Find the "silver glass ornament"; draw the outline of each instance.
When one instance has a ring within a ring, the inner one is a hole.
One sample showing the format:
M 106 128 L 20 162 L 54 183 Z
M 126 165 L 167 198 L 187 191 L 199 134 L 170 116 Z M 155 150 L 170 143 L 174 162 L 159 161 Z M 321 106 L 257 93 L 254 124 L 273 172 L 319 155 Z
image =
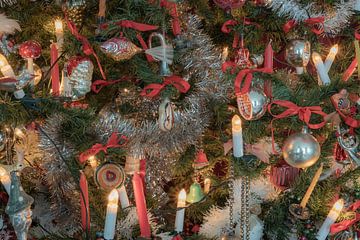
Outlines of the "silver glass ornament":
M 32 215 L 31 206 L 34 201 L 32 197 L 25 193 L 21 185 L 18 171 L 12 171 L 10 175 L 11 175 L 10 197 L 6 207 L 5 211 L 9 216 L 11 222 L 15 231 L 18 240 L 27 240 L 27 233 L 32 221 L 31 216 Z
M 287 138 L 285 142 L 282 150 L 284 159 L 288 164 L 294 167 L 299 168 L 306 168 L 311 166 L 316 163 L 320 156 L 321 151 L 320 146 L 318 142 L 309 132 L 308 128 L 304 126 L 302 132 L 293 134 Z
M 310 42 L 305 40 L 299 39 L 295 39 L 290 41 L 286 47 L 285 58 L 287 62 L 291 65 L 296 68 L 297 74 L 302 74 L 305 68 L 309 62 L 311 55 L 311 47 Z
M 265 93 L 260 89 L 253 86 L 249 92 L 249 93 L 238 96 L 237 100 L 238 106 L 239 111 L 243 118 L 247 120 L 256 120 L 260 118 L 266 113 L 267 107 L 269 100 Z
M 360 166 L 360 155 L 359 142 L 359 138 L 357 135 L 349 134 L 349 130 L 347 126 L 340 126 L 338 130 L 339 135 L 337 139 L 341 148 L 344 149 L 347 154 L 352 161 L 358 166 Z

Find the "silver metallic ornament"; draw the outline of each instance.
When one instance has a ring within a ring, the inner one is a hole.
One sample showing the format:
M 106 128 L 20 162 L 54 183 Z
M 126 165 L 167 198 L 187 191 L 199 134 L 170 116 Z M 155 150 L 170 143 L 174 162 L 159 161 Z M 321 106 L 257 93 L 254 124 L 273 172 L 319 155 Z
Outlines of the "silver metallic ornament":
M 10 195 L 8 203 L 6 207 L 5 211 L 9 216 L 11 222 L 16 233 L 18 240 L 27 240 L 27 233 L 32 221 L 31 216 L 32 215 L 31 206 L 34 201 L 32 197 L 25 193 L 21 185 L 19 177 L 19 174 L 16 170 L 11 173 L 11 178 Z
M 339 127 L 338 131 L 339 135 L 337 139 L 341 148 L 344 149 L 347 154 L 352 161 L 358 166 L 360 166 L 360 155 L 359 142 L 359 138 L 357 135 L 349 134 L 349 130 L 347 126 L 341 126 L 343 127 Z
M 87 93 L 91 91 L 92 76 L 93 72 L 94 66 L 92 62 L 89 58 L 77 56 L 70 58 L 65 67 L 67 75 L 68 81 L 67 83 L 69 87 L 68 91 L 65 91 L 65 97 L 70 97 L 74 101 L 80 100 L 80 99 L 84 98 Z
M 286 47 L 285 58 L 287 62 L 291 65 L 296 68 L 297 74 L 302 74 L 310 59 L 311 55 L 311 47 L 310 42 L 305 40 L 299 39 L 295 39 L 290 41 Z
M 6 137 L 4 132 L 2 131 L 0 131 L 0 152 L 4 150 L 5 146 Z
M 237 97 L 238 108 L 241 115 L 244 119 L 249 120 L 256 120 L 260 118 L 265 114 L 267 109 L 267 105 L 269 101 L 268 97 L 265 94 L 261 89 L 254 87 L 253 86 L 249 92 L 249 93 L 241 95 Z
M 158 120 L 159 128 L 163 131 L 169 131 L 173 128 L 174 124 L 174 113 L 172 105 L 169 99 L 167 98 L 165 98 L 162 102 L 159 107 L 159 116 Z
M 308 128 L 304 126 L 302 132 L 293 134 L 287 138 L 282 149 L 284 160 L 290 165 L 297 168 L 306 168 L 311 166 L 316 163 L 320 156 L 321 151 L 320 146 L 318 142 L 309 132 Z

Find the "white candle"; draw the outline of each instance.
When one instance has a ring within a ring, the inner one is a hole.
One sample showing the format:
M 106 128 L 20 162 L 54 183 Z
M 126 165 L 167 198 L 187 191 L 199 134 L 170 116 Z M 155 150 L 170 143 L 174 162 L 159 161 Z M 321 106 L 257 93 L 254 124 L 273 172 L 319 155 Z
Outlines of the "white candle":
M 1 73 L 5 76 L 3 77 L 10 77 L 15 78 L 15 76 L 14 72 L 12 68 L 9 64 L 5 56 L 1 54 L 0 55 L 0 69 Z
M 344 205 L 344 201 L 343 199 L 339 199 L 334 205 L 327 216 L 327 217 L 320 228 L 317 234 L 317 239 L 320 240 L 325 240 L 328 235 L 330 231 L 330 227 L 336 220 L 340 214 L 342 210 Z
M 104 239 L 109 240 L 110 240 L 114 239 L 116 222 L 117 218 L 118 204 L 119 198 L 117 189 L 113 189 L 110 193 L 108 198 L 108 202 L 106 215 L 104 231 Z
M 232 128 L 233 146 L 233 156 L 236 157 L 242 157 L 243 155 L 243 140 L 242 131 L 241 120 L 239 116 L 237 115 L 235 115 L 232 119 Z
M 324 63 L 325 69 L 328 73 L 334 60 L 336 55 L 337 55 L 338 51 L 338 44 L 334 44 L 336 45 L 332 46 L 326 58 Z
M 211 185 L 211 179 L 210 178 L 206 178 L 204 181 L 204 192 L 205 194 L 209 193 Z
M 61 51 L 64 40 L 63 25 L 63 24 L 61 19 L 56 19 L 55 22 L 55 31 L 57 42 L 57 46 L 60 53 Z
M 125 186 L 123 184 L 118 190 L 120 200 L 121 208 L 123 209 L 129 207 L 130 205 L 128 197 Z
M 10 191 L 11 181 L 10 176 L 4 168 L 0 167 L 0 178 L 1 182 L 3 185 L 5 189 L 9 196 L 10 193 Z
M 185 189 L 182 189 L 179 194 L 178 197 L 177 207 L 178 209 L 176 214 L 175 225 L 175 231 L 179 233 L 183 231 L 184 219 L 185 213 L 186 199 L 186 193 Z M 182 209 L 179 209 L 180 208 Z
M 313 51 L 312 58 L 312 59 L 314 63 L 321 81 L 323 85 L 327 85 L 331 82 L 328 74 L 326 70 L 323 62 L 320 55 L 318 53 L 314 52 Z

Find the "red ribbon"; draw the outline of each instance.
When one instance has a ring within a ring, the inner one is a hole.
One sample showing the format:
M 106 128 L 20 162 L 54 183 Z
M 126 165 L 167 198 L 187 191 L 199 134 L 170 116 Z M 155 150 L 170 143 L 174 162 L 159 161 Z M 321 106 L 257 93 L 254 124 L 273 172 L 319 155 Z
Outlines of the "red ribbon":
M 173 34 L 176 36 L 181 34 L 181 29 L 180 25 L 179 16 L 177 11 L 176 4 L 175 2 L 171 2 L 166 0 L 161 0 L 160 5 L 161 6 L 167 8 L 169 11 L 170 16 L 171 14 L 172 20 L 172 26 Z
M 360 220 L 360 214 L 358 213 L 356 213 L 353 219 L 344 220 L 344 221 L 337 223 L 332 224 L 330 228 L 330 230 L 331 234 L 335 234 L 337 233 L 345 230 Z M 360 200 L 359 200 L 354 203 L 347 209 L 350 211 L 356 211 L 360 206 Z
M 123 81 L 121 80 L 115 80 L 109 81 L 101 80 L 97 80 L 92 83 L 91 88 L 93 92 L 98 93 L 102 90 L 103 87 L 117 83 Z
M 67 14 L 65 14 L 65 18 L 67 23 L 67 25 L 72 35 L 74 35 L 77 39 L 79 41 L 83 44 L 82 49 L 85 55 L 92 55 L 94 56 L 96 60 L 103 79 L 106 79 L 106 77 L 101 65 L 100 61 L 97 55 L 90 44 L 87 38 L 79 33 L 77 28 L 74 23 L 69 20 L 67 16 Z
M 325 18 L 323 16 L 319 16 L 321 17 L 309 18 L 305 20 L 304 21 L 305 24 L 311 27 L 311 31 L 318 35 L 319 35 L 324 32 L 324 22 Z M 295 20 L 291 20 L 289 21 L 283 25 L 283 31 L 286 33 L 288 33 L 291 29 L 297 25 L 297 23 Z M 319 24 L 321 26 L 320 29 L 315 26 Z
M 17 83 L 18 82 L 17 79 L 10 77 L 3 77 L 1 78 L 0 79 L 0 83 Z
M 360 40 L 360 34 L 359 30 L 360 32 L 360 27 L 356 29 L 354 35 L 355 35 L 355 39 Z
M 271 41 L 266 48 L 265 51 L 264 58 L 264 66 L 263 68 L 253 69 L 244 69 L 239 72 L 235 79 L 234 86 L 235 93 L 237 96 L 248 93 L 250 89 L 254 71 L 255 72 L 270 73 L 274 72 L 273 71 L 273 51 L 271 45 Z M 237 64 L 231 61 L 228 61 L 222 64 L 222 71 L 225 72 L 229 69 L 231 69 L 231 73 L 232 73 L 236 70 Z M 271 90 L 269 85 L 268 84 L 267 89 L 267 90 Z
M 126 136 L 122 135 L 119 137 L 117 132 L 114 132 L 110 137 L 108 140 L 108 142 L 103 146 L 104 145 L 98 143 L 92 146 L 91 148 L 80 154 L 79 159 L 80 163 L 82 163 L 86 162 L 89 157 L 92 156 L 93 156 L 102 151 L 106 153 L 108 148 L 116 148 L 124 146 L 127 142 L 128 140 Z
M 235 25 L 241 24 L 241 23 L 235 20 L 228 20 L 222 25 L 221 30 L 221 31 L 227 34 L 229 34 L 232 30 L 233 29 L 229 27 L 237 26 Z M 246 18 L 244 18 L 242 22 L 243 25 L 253 25 L 257 27 L 260 27 L 260 25 L 256 23 L 250 21 L 250 19 Z M 238 33 L 235 33 L 234 39 L 233 42 L 233 48 L 241 47 L 239 45 L 239 37 Z
M 326 124 L 326 122 L 324 118 L 328 115 L 327 114 L 323 112 L 321 107 L 320 106 L 316 106 L 300 107 L 293 103 L 289 101 L 283 100 L 276 100 L 274 101 L 268 105 L 268 112 L 275 118 L 271 121 L 272 141 L 273 152 L 276 153 L 275 147 L 274 144 L 274 134 L 273 121 L 277 119 L 287 118 L 286 117 L 298 115 L 299 119 L 304 122 L 305 122 L 308 127 L 312 129 L 318 129 L 322 127 Z M 310 119 L 312 114 L 315 114 L 323 116 L 323 121 L 319 123 L 315 124 L 310 124 Z M 276 115 L 272 113 L 271 109 L 274 104 L 286 108 L 286 110 L 281 113 Z
M 151 98 L 156 96 L 168 85 L 172 85 L 182 93 L 186 93 L 190 88 L 190 84 L 179 76 L 172 75 L 172 76 L 163 78 L 165 79 L 163 83 L 161 84 L 153 83 L 146 86 L 140 94 L 142 96 L 150 97 Z

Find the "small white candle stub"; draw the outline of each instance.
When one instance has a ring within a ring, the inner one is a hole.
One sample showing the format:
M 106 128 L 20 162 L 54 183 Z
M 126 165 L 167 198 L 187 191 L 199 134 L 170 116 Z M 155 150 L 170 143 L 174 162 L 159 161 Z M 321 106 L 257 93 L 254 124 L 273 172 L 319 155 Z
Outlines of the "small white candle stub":
M 317 234 L 317 240 L 325 240 L 328 235 L 330 232 L 330 227 L 336 220 L 340 214 L 342 210 L 344 205 L 344 201 L 343 199 L 339 199 L 333 206 L 319 230 Z
M 312 59 L 316 68 L 321 81 L 323 85 L 327 85 L 331 83 L 329 76 L 326 70 L 323 62 L 320 55 L 318 53 L 314 52 L 313 51 L 312 58 Z
M 61 52 L 62 46 L 64 41 L 63 24 L 61 19 L 56 19 L 54 24 L 55 26 L 55 30 L 57 45 L 59 52 Z
M 238 158 L 243 156 L 243 142 L 242 129 L 242 125 L 240 117 L 237 115 L 235 115 L 232 119 L 232 130 L 233 148 L 233 156 Z
M 5 169 L 1 167 L 0 168 L 0 178 L 1 182 L 3 185 L 7 193 L 10 194 L 10 192 L 11 180 L 9 175 Z
M 184 221 L 185 212 L 186 200 L 186 193 L 185 189 L 182 189 L 179 194 L 178 197 L 177 207 L 178 209 L 176 213 L 175 226 L 175 231 L 178 232 L 178 233 L 183 231 Z M 180 208 L 182 209 L 179 209 Z
M 105 223 L 104 232 L 104 239 L 109 240 L 110 240 L 114 239 L 116 222 L 117 218 L 118 204 L 119 198 L 117 189 L 113 189 L 110 193 L 108 199 L 108 203 L 107 207 Z
M 126 208 L 130 206 L 130 204 L 126 190 L 125 186 L 123 184 L 118 190 L 120 201 L 121 207 L 122 209 Z
M 210 178 L 206 178 L 204 181 L 204 192 L 205 194 L 209 193 L 211 185 L 211 179 Z

